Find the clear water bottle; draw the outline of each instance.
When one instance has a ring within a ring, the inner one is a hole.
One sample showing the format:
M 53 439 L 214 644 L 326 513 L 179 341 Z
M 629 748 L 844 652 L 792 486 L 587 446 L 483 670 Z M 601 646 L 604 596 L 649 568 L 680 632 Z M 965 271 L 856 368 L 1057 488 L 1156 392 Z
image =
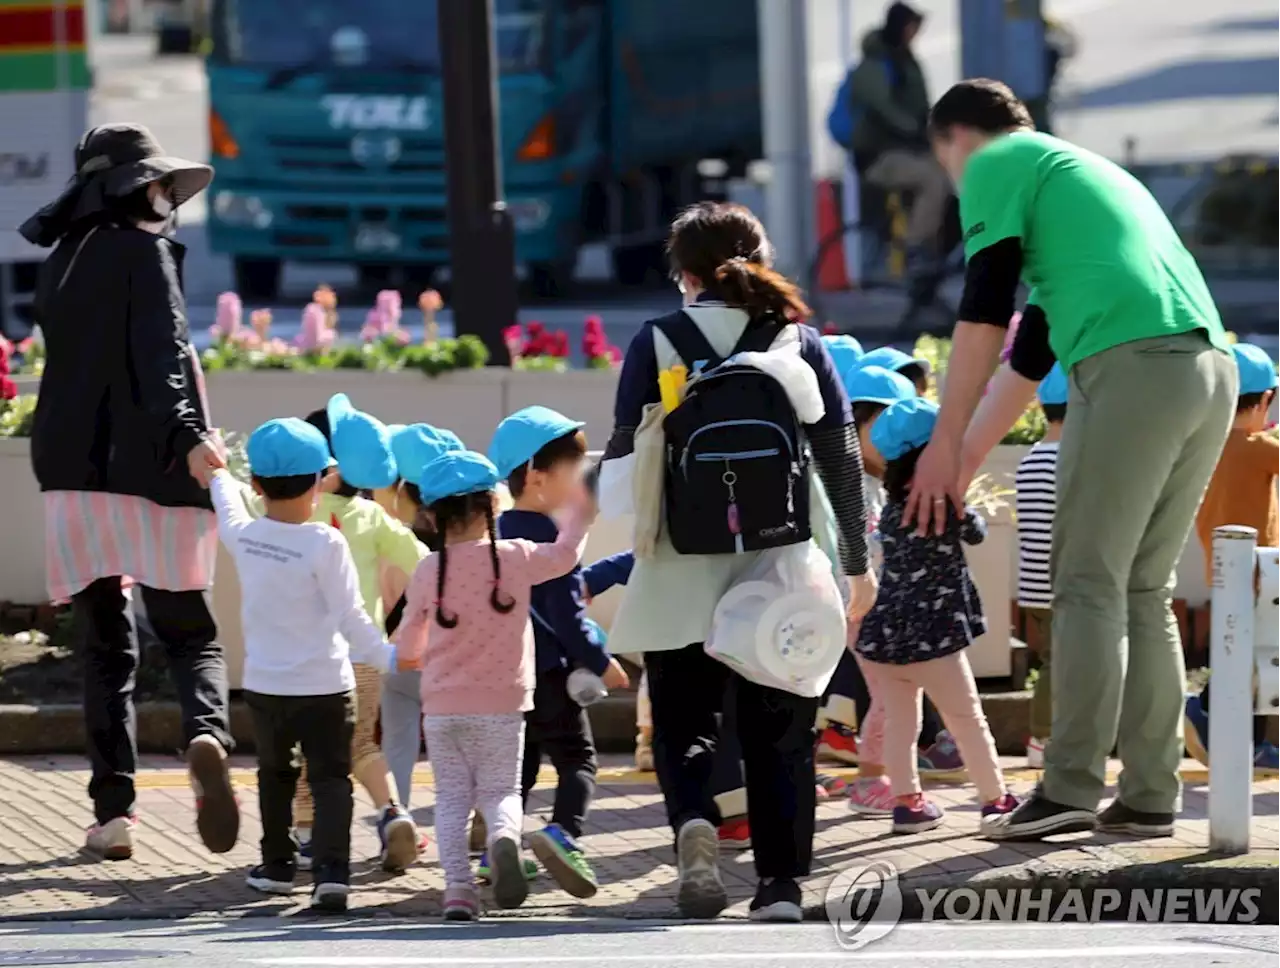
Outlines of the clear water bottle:
M 608 696 L 608 690 L 601 678 L 586 668 L 576 668 L 568 676 L 567 687 L 570 697 L 578 704 L 584 708 L 600 701 Z

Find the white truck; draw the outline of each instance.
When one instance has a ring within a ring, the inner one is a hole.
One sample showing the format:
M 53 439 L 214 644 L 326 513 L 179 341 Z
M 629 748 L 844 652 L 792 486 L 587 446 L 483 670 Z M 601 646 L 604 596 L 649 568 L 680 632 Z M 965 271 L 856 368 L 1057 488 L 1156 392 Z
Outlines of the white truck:
M 72 175 L 74 147 L 87 126 L 90 73 L 87 58 L 88 30 L 84 0 L 0 0 L 0 130 L 8 133 L 0 142 L 0 332 L 12 338 L 23 338 L 30 327 L 36 272 L 46 253 L 24 241 L 16 228 L 40 207 L 54 198 Z

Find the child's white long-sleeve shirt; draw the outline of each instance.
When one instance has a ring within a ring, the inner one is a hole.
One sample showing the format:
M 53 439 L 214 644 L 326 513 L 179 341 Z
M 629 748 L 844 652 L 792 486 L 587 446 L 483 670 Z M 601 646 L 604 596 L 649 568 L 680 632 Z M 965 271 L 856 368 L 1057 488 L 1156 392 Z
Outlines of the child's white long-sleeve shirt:
M 228 471 L 216 472 L 211 487 L 220 538 L 235 561 L 241 590 L 245 652 L 244 689 L 270 695 L 327 695 L 349 691 L 355 687 L 352 659 L 386 671 L 395 654 L 364 608 L 359 582 L 349 546 L 341 533 L 328 525 L 316 523 L 292 524 L 250 516 L 239 485 Z

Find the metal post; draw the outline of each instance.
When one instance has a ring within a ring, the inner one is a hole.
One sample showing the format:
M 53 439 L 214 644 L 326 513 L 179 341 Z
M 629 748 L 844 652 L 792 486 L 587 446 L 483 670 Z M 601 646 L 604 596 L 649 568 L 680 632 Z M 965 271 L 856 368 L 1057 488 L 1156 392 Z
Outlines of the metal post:
M 1212 541 L 1212 575 L 1210 665 L 1212 677 L 1212 700 L 1209 712 L 1209 822 L 1210 850 L 1226 853 L 1246 853 L 1249 848 L 1251 818 L 1252 748 L 1254 620 L 1254 570 L 1256 555 L 1257 530 L 1248 527 L 1228 526 L 1215 529 Z
M 760 30 L 762 107 L 765 155 L 772 173 L 766 189 L 766 226 L 774 244 L 779 270 L 796 278 L 805 275 L 811 252 L 815 216 L 808 105 L 807 0 L 757 0 Z
M 517 322 L 518 294 L 514 254 L 514 229 L 503 199 L 498 110 L 497 78 L 493 53 L 493 0 L 440 0 L 438 18 L 441 43 L 450 247 L 455 332 L 476 334 L 485 342 L 495 363 L 507 360 L 501 331 Z

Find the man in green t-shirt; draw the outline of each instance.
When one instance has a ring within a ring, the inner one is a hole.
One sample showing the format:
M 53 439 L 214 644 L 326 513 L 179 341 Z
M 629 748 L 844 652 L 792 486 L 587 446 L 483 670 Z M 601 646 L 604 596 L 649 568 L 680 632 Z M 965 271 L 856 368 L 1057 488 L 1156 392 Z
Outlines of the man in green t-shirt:
M 1052 556 L 1054 669 L 1053 725 L 1041 787 L 1013 813 L 983 823 L 991 839 L 1037 839 L 1051 834 L 1094 829 L 1145 836 L 1172 835 L 1179 780 L 1184 673 L 1180 637 L 1171 609 L 1173 573 L 1232 421 L 1238 380 L 1221 321 L 1196 263 L 1147 189 L 1120 167 L 1088 151 L 1034 130 L 1027 108 L 1000 82 L 973 79 L 956 84 L 932 108 L 929 129 L 935 152 L 958 186 L 967 262 L 966 278 L 936 430 L 918 463 L 908 509 L 922 528 L 940 527 L 950 500 L 958 504 L 978 466 L 1023 412 L 1057 358 L 1069 374 L 1069 402 L 1060 449 Z M 1105 784 L 1105 760 L 1116 742 L 1124 765 L 1115 802 L 1095 815 Z M 1032 289 L 1006 364 L 997 367 L 1020 280 Z

